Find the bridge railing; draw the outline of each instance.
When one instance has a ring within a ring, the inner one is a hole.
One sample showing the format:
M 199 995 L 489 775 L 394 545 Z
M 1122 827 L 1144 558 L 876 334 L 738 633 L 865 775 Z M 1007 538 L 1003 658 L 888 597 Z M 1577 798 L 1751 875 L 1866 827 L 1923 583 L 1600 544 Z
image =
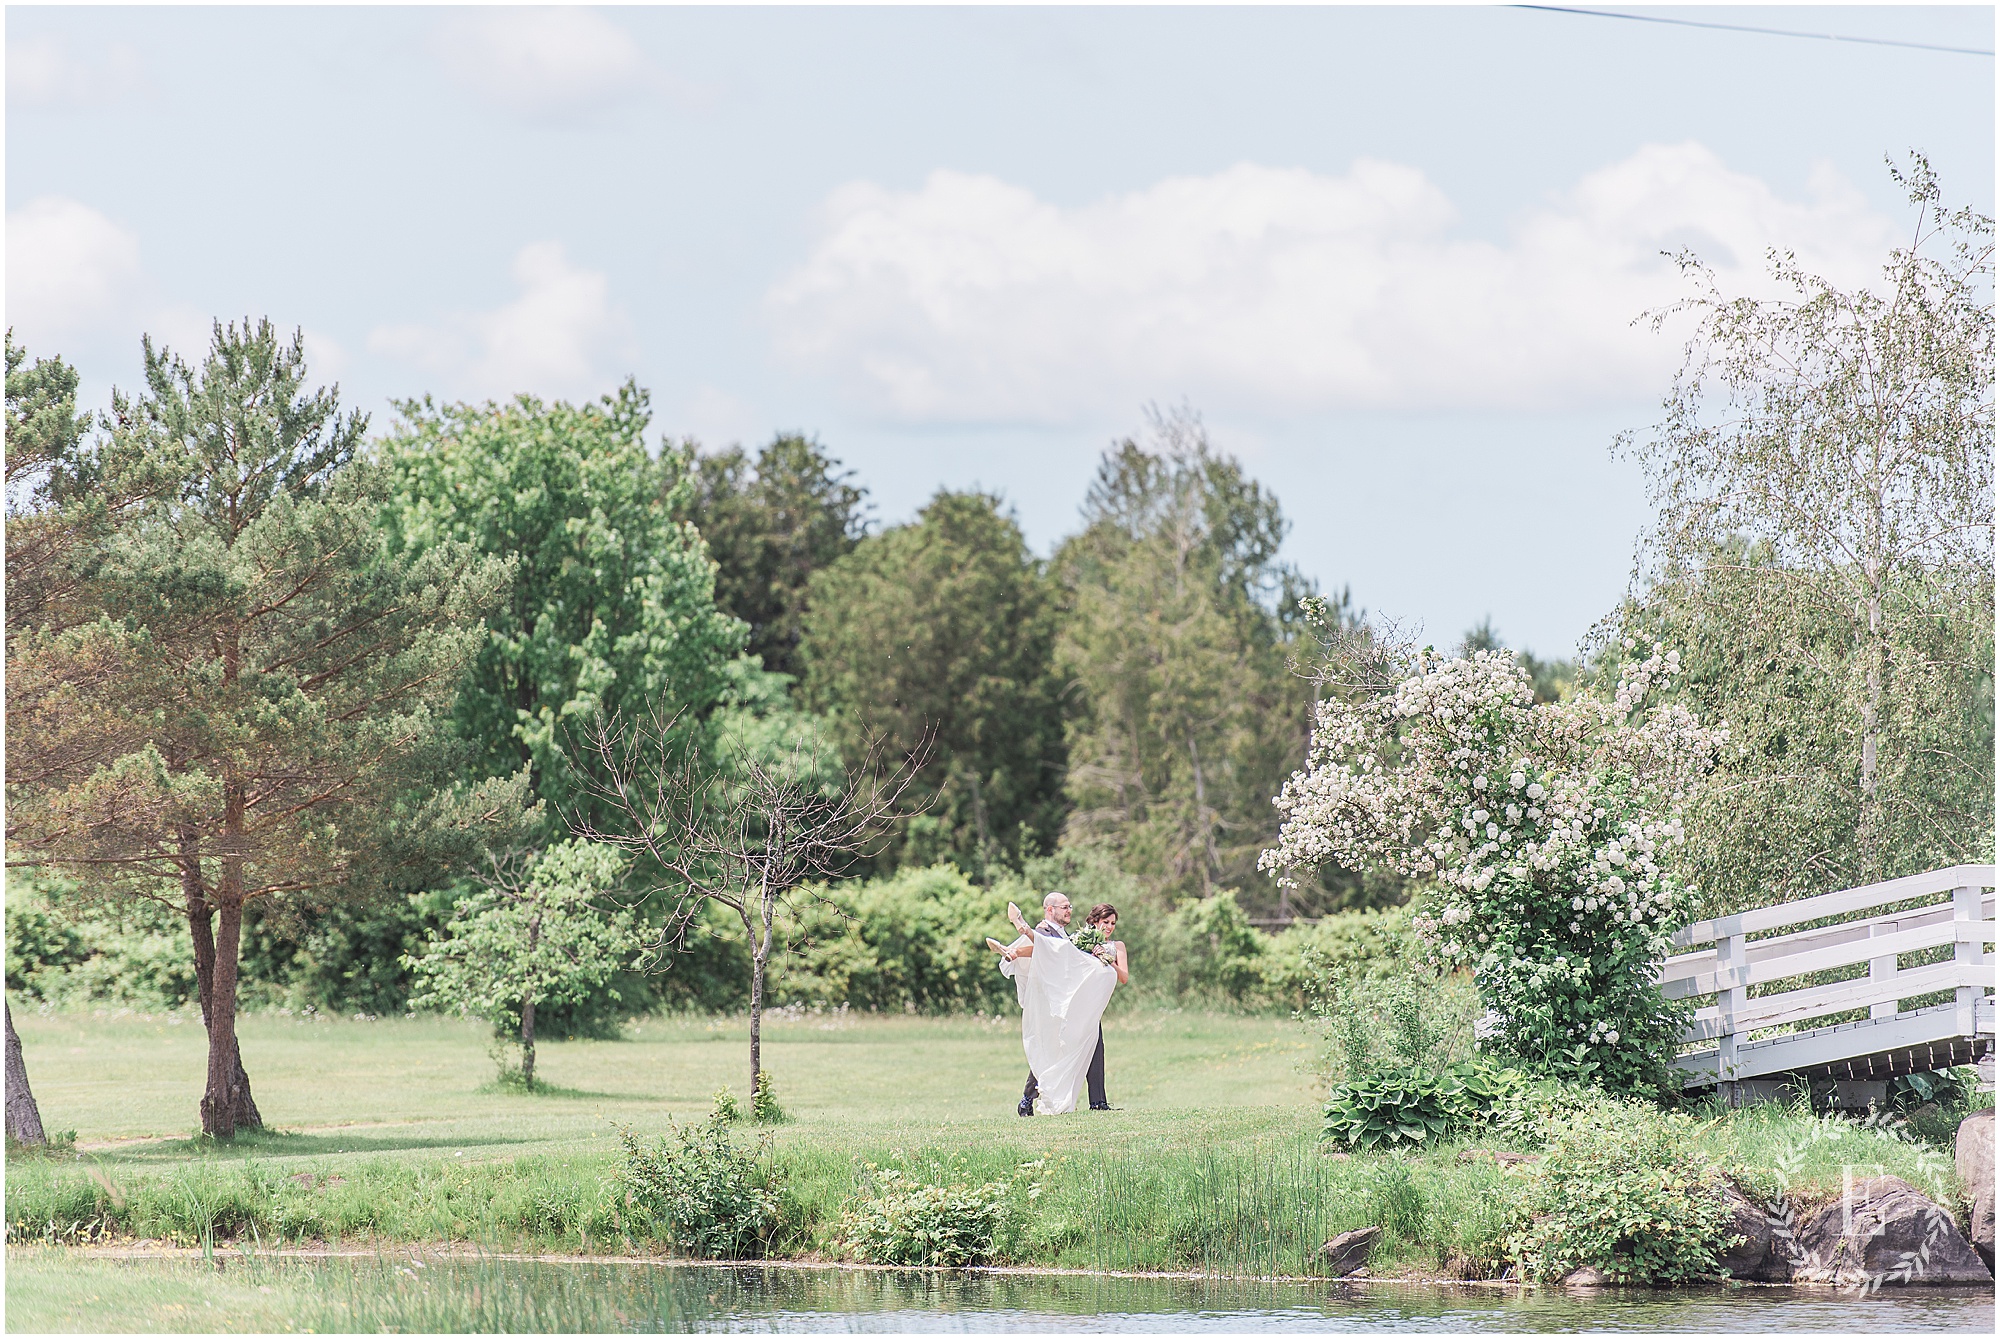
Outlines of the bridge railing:
M 1713 996 L 1715 1003 L 1697 1008 L 1683 1043 L 1713 1043 L 1716 1051 L 1700 1067 L 1727 1081 L 1740 1073 L 1737 1049 L 1754 1034 L 1866 1008 L 1871 1019 L 1895 1018 L 1901 1000 L 1952 991 L 1955 1035 L 1969 1037 L 1992 1029 L 1992 1003 L 1984 993 L 1993 982 L 1993 956 L 1983 948 L 1994 941 L 1994 865 L 1962 865 L 1695 923 L 1675 934 L 1673 947 L 1688 950 L 1666 959 L 1661 978 L 1662 993 L 1672 1000 Z M 1867 976 L 1753 996 L 1752 988 L 1866 962 Z M 1776 934 L 1784 928 L 1921 899 L 1933 900 L 1859 919 Z M 1950 945 L 1950 960 L 1900 969 L 1898 957 Z

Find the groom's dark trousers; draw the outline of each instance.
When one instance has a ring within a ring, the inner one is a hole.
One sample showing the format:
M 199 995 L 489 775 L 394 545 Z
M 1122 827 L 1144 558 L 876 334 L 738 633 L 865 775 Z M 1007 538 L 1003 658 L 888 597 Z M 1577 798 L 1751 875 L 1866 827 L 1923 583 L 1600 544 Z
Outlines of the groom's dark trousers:
M 1086 1077 L 1089 1104 L 1094 1108 L 1109 1105 L 1105 1093 L 1105 1048 L 1101 1024 L 1098 1040 Z M 1031 1070 L 1024 1088 L 1023 1101 L 1031 1106 L 1038 1094 L 1038 1082 Z

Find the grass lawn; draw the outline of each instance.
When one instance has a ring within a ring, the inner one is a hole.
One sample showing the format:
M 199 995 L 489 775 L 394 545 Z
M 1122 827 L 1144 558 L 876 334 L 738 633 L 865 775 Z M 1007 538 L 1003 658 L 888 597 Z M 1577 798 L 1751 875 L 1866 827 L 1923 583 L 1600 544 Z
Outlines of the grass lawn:
M 614 1139 L 619 1124 L 649 1135 L 708 1112 L 714 1092 L 726 1084 L 747 1100 L 748 1033 L 745 1019 L 641 1019 L 620 1040 L 542 1043 L 537 1069 L 548 1093 L 495 1090 L 484 1028 L 433 1018 L 364 1021 L 252 1015 L 241 1026 L 244 1063 L 271 1133 L 222 1149 L 194 1151 L 206 1048 L 198 1017 L 24 1013 L 15 1018 L 46 1129 L 76 1132 L 80 1148 L 112 1167 L 179 1162 L 191 1157 L 310 1161 L 313 1170 L 338 1172 L 344 1158 L 491 1159 L 581 1151 Z M 1266 1131 L 1304 1131 L 1316 1122 L 1308 1036 L 1290 1020 L 1144 1010 L 1106 1021 L 1108 1082 L 1117 1111 L 1024 1121 L 1014 1113 L 1026 1071 L 1016 1020 L 871 1017 L 765 1019 L 763 1059 L 791 1121 L 777 1130 L 777 1143 L 835 1150 L 875 1149 L 944 1138 L 969 1145 L 995 1141 L 1078 1150 L 1159 1139 L 1175 1145 Z
M 472 1243 L 491 1248 L 621 1253 L 662 1249 L 622 1217 L 620 1125 L 648 1139 L 707 1112 L 719 1086 L 746 1096 L 747 1032 L 743 1019 L 647 1019 L 620 1041 L 545 1044 L 537 1068 L 552 1088 L 535 1096 L 497 1088 L 480 1027 L 432 1019 L 353 1020 L 258 1016 L 243 1021 L 244 1060 L 269 1129 L 218 1147 L 192 1138 L 205 1050 L 198 1021 L 123 1014 L 28 1015 L 16 1019 L 46 1127 L 77 1132 L 77 1156 L 10 1156 L 6 1210 L 10 1242 L 157 1238 L 185 1243 Z M 790 1120 L 768 1133 L 798 1217 L 783 1250 L 807 1257 L 830 1254 L 843 1211 L 883 1166 L 951 1184 L 1013 1181 L 1027 1224 L 1013 1259 L 1062 1267 L 1298 1275 L 1318 1269 L 1317 1247 L 1337 1232 L 1379 1223 L 1376 1271 L 1431 1276 L 1481 1268 L 1512 1210 L 1518 1178 L 1452 1143 L 1416 1154 L 1336 1156 L 1320 1145 L 1311 1038 L 1290 1020 L 1134 1008 L 1106 1020 L 1111 1112 L 1025 1120 L 1013 1114 L 1025 1069 L 1015 1019 L 801 1016 L 767 1021 L 765 1061 Z M 1808 1198 L 1838 1188 L 1846 1166 L 1877 1165 L 1920 1184 L 1940 1155 L 1774 1108 L 1711 1114 L 1699 1138 L 1721 1165 L 1762 1176 L 1784 1159 L 1797 1161 L 1792 1189 Z

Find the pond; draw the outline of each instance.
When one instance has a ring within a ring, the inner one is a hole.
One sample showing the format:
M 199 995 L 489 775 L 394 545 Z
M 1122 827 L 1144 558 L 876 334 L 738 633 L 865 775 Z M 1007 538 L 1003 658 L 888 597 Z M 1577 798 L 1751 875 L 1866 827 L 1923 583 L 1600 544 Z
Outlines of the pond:
M 299 1320 L 314 1329 L 494 1332 L 1105 1332 L 1575 1332 L 1994 1332 L 1995 1300 L 1992 1290 L 1892 1289 L 1868 1296 L 1776 1288 L 1601 1292 L 1594 1295 L 1385 1281 L 1310 1284 L 1211 1279 L 693 1265 L 644 1262 L 556 1262 L 476 1258 L 264 1259 L 227 1265 L 225 1272 L 262 1271 L 311 1301 Z

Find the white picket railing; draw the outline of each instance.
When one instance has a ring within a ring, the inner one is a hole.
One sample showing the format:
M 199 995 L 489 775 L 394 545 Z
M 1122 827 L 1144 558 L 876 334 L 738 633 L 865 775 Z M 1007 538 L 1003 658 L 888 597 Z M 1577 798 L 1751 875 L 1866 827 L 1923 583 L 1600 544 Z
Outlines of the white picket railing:
M 1715 1002 L 1698 1008 L 1683 1042 L 1695 1045 L 1677 1060 L 1690 1087 L 1802 1072 L 1868 1077 L 1966 1062 L 1992 1051 L 1994 1031 L 1994 906 L 1995 866 L 1963 865 L 1700 922 L 1679 931 L 1672 944 L 1682 951 L 1665 962 L 1660 987 L 1670 1000 L 1713 996 Z M 1866 962 L 1866 977 L 1752 996 L 1751 988 Z M 1786 927 L 1921 899 L 1921 904 L 1821 927 L 1774 934 Z M 1952 945 L 1951 960 L 1899 969 L 1899 956 Z M 1903 1011 L 1899 1001 L 1951 990 L 1948 1002 Z M 1795 1025 L 1866 1008 L 1867 1018 L 1815 1027 Z

